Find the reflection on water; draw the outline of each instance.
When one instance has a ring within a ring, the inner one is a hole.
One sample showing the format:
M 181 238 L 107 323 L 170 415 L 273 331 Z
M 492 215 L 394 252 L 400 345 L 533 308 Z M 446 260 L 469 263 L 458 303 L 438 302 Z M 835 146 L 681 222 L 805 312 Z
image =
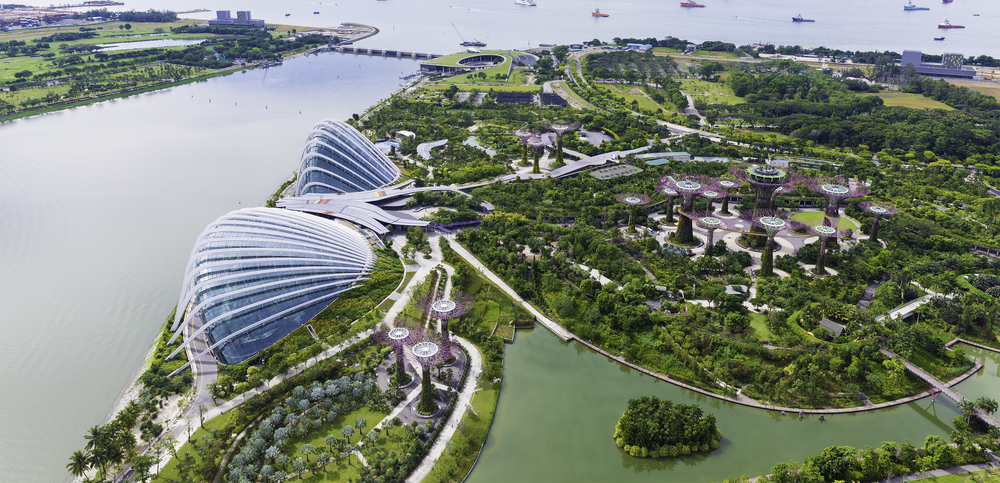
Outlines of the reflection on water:
M 946 438 L 952 429 L 950 422 L 959 414 L 953 402 L 941 397 L 933 404 L 928 397 L 906 405 L 873 412 L 826 416 L 826 422 L 815 417 L 760 410 L 736 405 L 679 388 L 623 366 L 574 342 L 572 348 L 543 328 L 519 333 L 516 344 L 507 347 L 502 394 L 489 439 L 469 480 L 473 483 L 519 481 L 652 481 L 715 482 L 744 473 L 755 475 L 767 473 L 775 463 L 816 455 L 829 445 L 877 446 L 886 441 L 921 443 L 931 433 Z M 629 399 L 650 393 L 682 404 L 696 403 L 715 416 L 723 436 L 719 449 L 710 453 L 658 460 L 631 457 L 616 447 L 610 435 Z M 960 391 L 973 393 L 972 386 L 1000 398 L 995 356 L 984 372 L 959 386 Z

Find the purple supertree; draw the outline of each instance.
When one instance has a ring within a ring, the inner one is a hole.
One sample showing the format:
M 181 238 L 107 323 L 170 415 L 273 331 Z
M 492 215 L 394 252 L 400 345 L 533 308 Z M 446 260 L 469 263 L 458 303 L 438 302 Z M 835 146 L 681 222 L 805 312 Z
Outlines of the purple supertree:
M 549 139 L 536 136 L 535 137 L 529 138 L 527 142 L 530 147 L 534 150 L 533 165 L 532 174 L 541 174 L 539 164 L 541 148 L 547 147 L 551 145 L 551 141 Z
M 425 414 L 432 414 L 437 412 L 438 407 L 434 400 L 434 390 L 429 369 L 452 358 L 453 343 L 448 339 L 442 338 L 433 332 L 424 330 L 419 340 L 412 346 L 411 351 L 421 366 L 423 375 L 420 400 L 417 407 L 418 412 Z
M 840 176 L 834 177 L 820 177 L 810 178 L 806 183 L 808 187 L 825 198 L 826 204 L 824 212 L 826 219 L 823 223 L 835 228 L 839 226 L 839 214 L 841 202 L 846 198 L 864 196 L 868 191 L 868 187 L 860 183 L 852 183 L 847 179 Z
M 799 224 L 790 221 L 787 213 L 783 210 L 759 209 L 744 212 L 741 216 L 744 220 L 751 223 L 765 233 L 767 242 L 761 257 L 761 268 L 760 272 L 761 276 L 768 277 L 773 276 L 773 250 L 774 238 L 780 231 L 787 230 L 793 230 L 797 228 Z
M 735 191 L 744 186 L 744 181 L 737 179 L 721 179 L 717 181 L 718 187 L 729 193 Z M 722 206 L 720 212 L 722 215 L 730 215 L 729 206 L 729 197 L 727 196 L 723 198 Z
M 404 347 L 407 345 L 412 345 L 417 339 L 419 335 L 416 331 L 412 331 L 405 327 L 393 327 L 383 326 L 373 334 L 373 338 L 378 342 L 392 346 L 396 358 L 394 379 L 396 384 L 400 386 L 409 383 L 409 379 L 405 369 L 404 359 L 405 361 Z
M 534 130 L 530 130 L 522 129 L 523 130 L 512 131 L 511 134 L 519 138 L 519 141 L 522 145 L 522 156 L 521 165 L 527 165 L 528 147 L 528 140 L 537 135 L 539 132 Z
M 714 210 L 713 201 L 720 199 L 728 199 L 728 192 L 725 190 L 717 186 L 715 189 L 708 190 L 701 193 L 701 197 L 709 201 L 707 211 L 710 215 Z
M 874 219 L 869 238 L 870 241 L 878 241 L 878 233 L 880 222 L 883 218 L 888 218 L 900 211 L 894 205 L 884 202 L 864 202 L 859 204 L 863 210 L 873 215 Z
M 556 133 L 557 139 L 556 162 L 559 163 L 564 163 L 563 146 L 562 137 L 567 132 L 579 129 L 581 125 L 577 123 L 567 122 L 560 122 L 556 121 L 556 122 L 542 124 L 544 128 Z
M 674 200 L 679 194 L 678 192 L 671 188 L 661 185 L 660 185 L 655 189 L 659 192 L 669 197 L 667 205 L 665 222 L 670 223 L 674 223 Z
M 682 197 L 681 210 L 682 215 L 692 211 L 695 197 L 706 191 L 717 191 L 713 180 L 705 176 L 693 174 L 675 174 L 661 177 L 658 181 L 660 186 L 665 189 L 672 189 Z M 686 215 L 678 219 L 678 226 L 676 237 L 677 242 L 683 245 L 693 245 L 694 239 L 691 220 Z
M 749 184 L 755 195 L 755 209 L 775 209 L 776 203 L 775 194 L 788 186 L 796 184 L 802 181 L 802 176 L 795 170 L 788 168 L 780 168 L 768 165 L 745 163 L 740 163 L 729 166 L 729 174 Z M 764 237 L 756 236 L 749 239 L 750 243 L 758 249 L 764 242 Z M 752 233 L 759 234 L 764 233 L 755 224 Z
M 815 226 L 807 226 L 806 228 L 810 233 L 819 237 L 820 241 L 820 245 L 816 268 L 814 272 L 817 275 L 826 275 L 825 264 L 825 258 L 828 243 L 830 239 L 850 236 L 850 230 L 839 230 L 831 226 L 823 225 L 817 225 Z
M 640 193 L 634 193 L 629 192 L 616 195 L 616 200 L 629 206 L 629 216 L 627 232 L 631 233 L 635 233 L 634 222 L 634 215 L 635 207 L 645 205 L 651 201 L 650 197 Z
M 713 249 L 714 231 L 718 229 L 727 229 L 728 225 L 725 221 L 713 216 L 711 212 L 694 212 L 687 215 L 695 221 L 699 227 L 706 230 L 708 234 L 707 239 L 707 247 L 705 253 L 706 256 L 712 256 Z
M 415 307 L 427 316 L 441 320 L 442 328 L 441 332 L 444 339 L 449 339 L 450 335 L 448 329 L 448 324 L 449 320 L 460 317 L 470 311 L 474 305 L 473 297 L 466 293 L 462 292 L 453 292 L 450 298 L 442 297 L 438 297 L 432 292 L 428 292 L 414 300 Z

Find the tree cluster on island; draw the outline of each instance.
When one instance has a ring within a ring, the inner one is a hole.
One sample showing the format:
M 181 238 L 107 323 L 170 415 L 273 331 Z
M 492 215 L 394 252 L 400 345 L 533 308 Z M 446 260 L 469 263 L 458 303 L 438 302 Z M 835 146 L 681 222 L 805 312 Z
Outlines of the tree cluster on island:
M 644 396 L 629 400 L 628 407 L 616 425 L 613 437 L 618 447 L 623 449 L 632 456 L 657 458 L 682 456 L 697 452 L 706 452 L 718 448 L 722 435 L 716 427 L 716 419 L 712 414 L 704 415 L 700 407 L 696 405 L 675 404 L 667 400 L 662 400 L 655 396 Z

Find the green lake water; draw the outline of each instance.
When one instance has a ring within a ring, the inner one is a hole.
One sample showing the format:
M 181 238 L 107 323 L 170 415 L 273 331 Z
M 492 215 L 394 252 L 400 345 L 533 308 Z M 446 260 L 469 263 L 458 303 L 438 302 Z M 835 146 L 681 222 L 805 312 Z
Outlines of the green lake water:
M 503 387 L 493 427 L 482 454 L 468 481 L 474 483 L 492 482 L 635 481 L 718 482 L 730 476 L 766 474 L 775 462 L 803 459 L 818 453 L 828 445 L 876 446 L 885 441 L 909 441 L 919 445 L 930 434 L 946 437 L 952 429 L 950 422 L 958 413 L 953 403 L 942 396 L 933 405 L 928 398 L 895 408 L 858 414 L 828 416 L 826 421 L 748 408 L 699 395 L 639 373 L 595 353 L 577 343 L 564 343 L 545 329 L 518 332 L 516 344 L 507 347 Z M 672 459 L 655 460 L 631 457 L 616 447 L 610 435 L 629 399 L 648 393 L 680 403 L 696 403 L 716 417 L 724 438 L 719 449 L 709 454 Z M 986 395 L 1000 398 L 999 355 L 992 352 L 986 359 L 986 368 L 956 388 L 971 397 Z M 984 352 L 966 347 L 967 353 L 982 360 Z

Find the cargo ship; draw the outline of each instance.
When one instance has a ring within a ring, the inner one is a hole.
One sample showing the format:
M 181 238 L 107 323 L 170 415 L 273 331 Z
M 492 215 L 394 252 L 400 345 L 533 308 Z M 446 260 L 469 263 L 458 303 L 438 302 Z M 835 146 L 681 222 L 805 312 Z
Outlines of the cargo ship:
M 799 16 L 793 17 L 792 18 L 793 22 L 816 22 L 814 21 L 816 20 L 803 18 L 801 14 L 797 15 Z
M 938 25 L 939 30 L 940 29 L 964 29 L 965 27 L 966 26 L 960 25 L 954 25 L 949 22 L 950 21 L 946 19 L 943 23 Z
M 945 40 L 945 37 L 943 36 L 939 37 L 934 37 L 934 40 L 937 41 L 941 41 Z
M 943 0 L 943 3 L 951 3 L 954 1 L 952 0 Z
M 488 44 L 474 39 L 473 41 L 463 41 L 460 45 L 468 47 L 484 47 Z
M 705 8 L 705 5 L 699 4 L 693 1 L 684 1 L 686 2 L 681 2 L 680 5 L 681 6 L 685 8 Z
M 609 14 L 605 14 L 600 12 L 599 8 L 595 8 L 595 10 L 590 14 L 594 17 L 609 17 Z
M 916 6 L 911 2 L 906 5 L 904 5 L 904 11 L 923 11 L 930 10 L 930 8 L 928 7 L 922 7 Z
M 528 6 L 536 6 L 536 4 L 534 0 L 515 0 L 515 4 L 523 5 Z

